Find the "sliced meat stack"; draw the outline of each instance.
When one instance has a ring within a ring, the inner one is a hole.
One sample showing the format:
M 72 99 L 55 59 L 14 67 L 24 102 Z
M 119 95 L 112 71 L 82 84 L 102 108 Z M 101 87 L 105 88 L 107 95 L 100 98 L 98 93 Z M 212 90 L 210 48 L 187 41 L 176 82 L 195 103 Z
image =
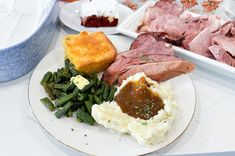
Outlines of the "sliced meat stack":
M 227 22 L 221 26 L 220 23 L 220 19 L 215 15 L 193 17 L 189 14 L 188 14 L 173 1 L 171 0 L 159 0 L 154 6 L 147 9 L 141 25 L 138 28 L 138 32 L 150 32 L 154 37 L 171 44 L 182 47 L 188 50 L 207 57 L 213 59 L 215 59 L 219 61 L 235 67 L 235 22 L 231 21 Z
M 193 64 L 189 62 L 176 57 L 174 55 L 172 48 L 168 46 L 162 41 L 157 40 L 151 33 L 146 33 L 139 36 L 132 44 L 129 51 L 123 52 L 118 54 L 115 61 L 105 72 L 103 76 L 103 80 L 109 84 L 113 84 L 117 81 L 120 85 L 124 79 L 132 75 L 139 72 L 143 72 L 150 78 L 159 82 L 164 81 L 169 79 L 191 71 L 196 67 Z
M 235 23 L 234 21 L 230 21 L 221 26 L 221 27 L 217 32 L 213 33 L 212 32 L 212 37 L 211 39 L 212 45 L 208 47 L 209 51 L 211 52 L 215 59 L 219 61 L 235 67 Z
M 216 23 L 218 23 L 216 18 L 208 18 L 208 16 L 196 17 L 192 17 L 191 15 L 187 14 L 183 14 L 184 10 L 171 0 L 160 0 L 153 6 L 147 9 L 143 19 L 142 23 L 138 28 L 138 32 L 153 32 L 158 33 L 158 36 L 163 40 L 169 43 L 172 43 L 173 45 L 182 46 L 187 49 L 189 44 L 193 39 L 196 36 L 203 30 L 209 26 L 213 25 L 215 30 L 216 29 Z

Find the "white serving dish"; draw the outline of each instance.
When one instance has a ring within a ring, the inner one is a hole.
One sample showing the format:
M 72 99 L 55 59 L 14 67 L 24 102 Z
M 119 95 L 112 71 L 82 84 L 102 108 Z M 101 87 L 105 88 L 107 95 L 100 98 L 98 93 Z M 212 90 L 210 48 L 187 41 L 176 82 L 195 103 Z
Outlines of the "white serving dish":
M 202 67 L 206 69 L 217 73 L 223 75 L 232 79 L 235 79 L 235 68 L 226 64 L 220 62 L 206 57 L 195 53 L 188 50 L 184 49 L 180 47 L 173 46 L 173 48 L 175 52 L 176 55 L 180 57 L 190 61 L 197 65 Z M 133 38 L 138 38 L 136 37 L 140 34 L 136 32 L 137 28 L 141 23 L 141 21 L 147 8 L 154 5 L 156 3 L 152 1 L 149 1 L 130 16 L 121 24 L 118 26 L 117 31 L 123 34 Z M 193 16 L 198 16 L 197 14 L 193 13 L 192 12 Z M 224 22 L 223 20 L 222 24 Z

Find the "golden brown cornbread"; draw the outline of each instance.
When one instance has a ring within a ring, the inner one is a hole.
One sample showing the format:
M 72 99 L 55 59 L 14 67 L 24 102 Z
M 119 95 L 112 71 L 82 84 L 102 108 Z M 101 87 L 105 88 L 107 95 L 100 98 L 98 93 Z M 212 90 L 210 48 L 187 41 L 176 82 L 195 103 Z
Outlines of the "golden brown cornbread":
M 105 35 L 103 32 L 96 32 L 90 33 L 86 32 L 82 32 L 79 34 L 75 34 L 66 36 L 63 41 L 65 50 L 65 54 L 72 64 L 74 64 L 76 69 L 79 71 L 89 74 L 93 73 L 97 73 L 105 70 L 115 59 L 117 53 L 116 49 L 112 43 Z

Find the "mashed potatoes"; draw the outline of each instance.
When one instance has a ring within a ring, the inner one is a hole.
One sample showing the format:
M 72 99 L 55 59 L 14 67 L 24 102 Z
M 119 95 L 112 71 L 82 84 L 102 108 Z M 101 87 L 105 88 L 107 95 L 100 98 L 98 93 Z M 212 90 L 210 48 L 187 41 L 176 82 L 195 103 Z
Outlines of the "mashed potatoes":
M 134 137 L 140 144 L 145 145 L 153 145 L 162 141 L 169 130 L 175 118 L 177 107 L 172 94 L 171 88 L 169 84 L 159 84 L 146 77 L 145 73 L 138 73 L 132 76 L 131 76 L 124 81 L 115 94 L 115 96 L 119 94 L 120 90 L 129 82 L 133 81 L 137 81 L 141 78 L 144 77 L 150 85 L 150 88 L 153 92 L 158 93 L 164 104 L 164 109 L 159 110 L 157 115 L 154 116 L 147 120 L 132 117 L 125 113 L 123 113 L 116 101 L 109 102 L 105 102 L 99 105 L 94 105 L 92 108 L 92 115 L 96 122 L 104 126 L 104 127 L 113 129 L 123 133 L 128 133 Z

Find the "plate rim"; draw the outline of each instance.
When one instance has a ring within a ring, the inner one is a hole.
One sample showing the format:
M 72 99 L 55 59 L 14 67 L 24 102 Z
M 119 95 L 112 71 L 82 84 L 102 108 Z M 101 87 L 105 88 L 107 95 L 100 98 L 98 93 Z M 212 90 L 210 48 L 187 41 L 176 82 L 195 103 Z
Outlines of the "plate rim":
M 68 23 L 64 22 L 65 21 L 61 19 L 63 19 L 62 16 L 62 12 L 64 8 L 65 10 L 67 6 L 68 8 L 68 6 L 86 2 L 88 0 L 79 0 L 81 1 L 76 1 L 69 3 L 62 7 L 60 11 L 59 10 L 59 15 L 58 15 L 61 22 L 62 23 L 67 27 L 77 32 L 88 31 L 90 31 L 88 27 L 87 29 L 89 30 L 85 30 L 86 28 L 83 30 L 79 30 L 79 27 L 78 29 L 74 28 L 71 27 Z M 123 21 L 116 26 L 114 27 L 109 27 L 107 28 L 112 28 L 115 29 L 108 32 L 104 31 L 103 32 L 107 35 L 112 35 L 121 33 L 117 31 L 118 26 L 124 22 L 128 17 L 126 17 Z M 135 12 L 129 8 L 121 3 L 119 1 L 118 3 L 119 7 L 125 8 L 127 10 L 133 13 Z M 105 29 L 107 27 L 102 28 Z M 101 28 L 103 27 L 99 27 Z M 95 29 L 97 29 L 96 27 Z
M 30 77 L 30 79 L 27 86 L 27 94 L 28 103 L 30 107 L 30 109 L 33 115 L 37 122 L 44 131 L 48 134 L 54 139 L 64 145 L 76 151 L 86 154 L 91 155 L 95 155 L 92 153 L 86 152 L 71 146 L 64 142 L 63 142 L 60 140 L 45 128 L 41 122 L 39 120 L 35 114 L 33 110 L 32 103 L 31 105 L 30 98 L 30 85 L 32 81 L 32 78 L 34 74 L 35 73 L 37 68 L 44 59 L 49 55 L 54 52 L 59 50 L 63 50 L 63 48 L 64 47 L 60 46 L 52 50 L 46 55 L 43 58 L 38 64 L 33 71 Z M 150 154 L 158 151 L 168 147 L 170 145 L 177 141 L 180 137 L 184 135 L 186 130 L 187 130 L 192 123 L 192 121 L 194 117 L 196 111 L 197 105 L 196 95 L 195 88 L 194 84 L 190 76 L 190 74 L 182 74 L 185 76 L 189 79 L 193 89 L 194 95 L 194 105 L 193 112 L 189 121 L 183 131 L 173 140 L 164 146 L 156 150 L 142 154 L 138 154 L 138 156 Z

